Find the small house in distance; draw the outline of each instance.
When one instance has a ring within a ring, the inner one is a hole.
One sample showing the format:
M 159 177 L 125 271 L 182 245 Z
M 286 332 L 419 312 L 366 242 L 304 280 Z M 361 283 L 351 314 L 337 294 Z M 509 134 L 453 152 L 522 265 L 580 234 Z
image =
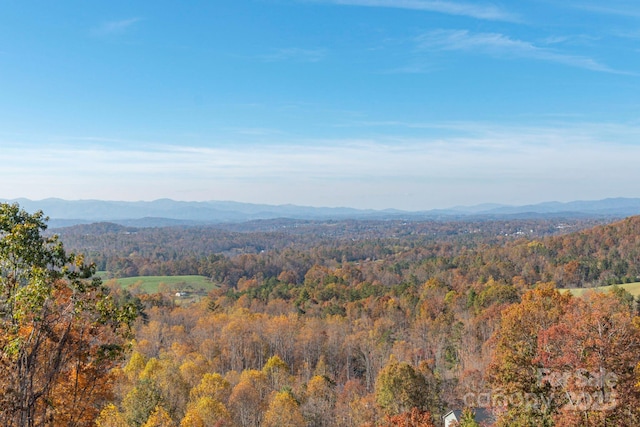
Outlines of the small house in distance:
M 483 427 L 492 427 L 495 423 L 495 418 L 491 410 L 487 408 L 474 408 L 473 411 L 475 421 Z M 452 427 L 457 426 L 462 419 L 463 415 L 463 410 L 452 410 L 442 416 L 444 427 Z

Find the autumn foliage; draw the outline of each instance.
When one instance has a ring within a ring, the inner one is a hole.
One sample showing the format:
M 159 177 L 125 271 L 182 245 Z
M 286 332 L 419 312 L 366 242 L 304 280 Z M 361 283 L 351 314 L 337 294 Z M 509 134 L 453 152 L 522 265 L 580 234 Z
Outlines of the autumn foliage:
M 91 426 L 101 405 L 112 397 L 110 392 L 113 379 L 110 371 L 120 360 L 123 348 L 123 335 L 137 315 L 136 304 L 118 304 L 101 285 L 99 280 L 90 280 L 94 268 L 84 264 L 82 258 L 67 254 L 55 237 L 45 237 L 41 234 L 46 228 L 41 212 L 31 215 L 19 209 L 17 205 L 0 204 L 0 389 L 0 425 L 7 427 L 56 426 Z
M 414 408 L 407 412 L 392 416 L 386 416 L 380 427 L 435 427 L 430 413 L 424 411 L 420 411 L 418 408 Z
M 500 389 L 504 399 L 499 403 L 504 411 L 500 425 L 515 425 L 598 426 L 602 425 L 633 426 L 640 422 L 640 396 L 637 391 L 635 370 L 640 350 L 640 334 L 633 306 L 618 294 L 588 293 L 582 298 L 573 298 L 567 293 L 563 294 L 548 286 L 542 286 L 525 294 L 521 303 L 504 311 L 497 339 L 496 351 L 490 369 L 492 384 Z
M 175 425 L 201 424 L 205 412 L 212 422 L 235 426 L 302 425 L 317 427 L 348 426 L 437 425 L 447 409 L 490 405 L 502 426 L 635 425 L 638 394 L 634 369 L 638 361 L 636 308 L 634 299 L 619 288 L 608 294 L 591 294 L 579 299 L 557 288 L 554 276 L 567 283 L 581 273 L 580 253 L 596 256 L 604 251 L 591 249 L 592 242 L 625 247 L 618 255 L 608 248 L 605 257 L 630 257 L 634 252 L 630 236 L 607 239 L 600 235 L 617 236 L 616 228 L 608 226 L 585 233 L 527 241 L 509 240 L 503 244 L 439 242 L 413 246 L 374 240 L 342 246 L 290 249 L 267 256 L 246 254 L 227 259 L 216 257 L 213 262 L 237 279 L 226 275 L 220 287 L 198 303 L 183 306 L 175 304 L 167 292 L 160 297 L 141 297 L 147 305 L 148 322 L 137 326 L 136 341 L 128 364 L 118 373 L 115 414 L 110 407 L 103 415 L 116 421 L 123 415 L 132 426 L 150 419 L 156 407 L 163 407 Z M 357 249 L 376 257 L 349 261 Z M 463 425 L 478 425 L 473 419 L 473 411 L 466 411 Z M 593 406 L 614 397 L 616 407 Z M 567 400 L 589 394 L 591 402 Z M 635 223 L 624 222 L 619 226 L 628 231 Z M 616 265 L 603 260 L 602 269 Z
M 274 232 L 191 229 L 124 230 L 114 225 L 95 225 L 96 234 L 87 237 L 83 227 L 64 232 L 75 244 L 90 240 L 94 258 L 113 274 L 154 273 L 204 274 L 217 285 L 217 289 L 186 301 L 165 285 L 155 295 L 123 291 L 114 280 L 105 287 L 87 278 L 94 272 L 78 257 L 65 255 L 55 238 L 43 237 L 40 216 L 31 227 L 4 226 L 2 259 L 3 313 L 2 345 L 3 426 L 96 425 L 100 427 L 205 426 L 261 427 L 268 426 L 348 427 L 435 426 L 447 410 L 467 408 L 462 425 L 475 426 L 473 407 L 491 406 L 501 426 L 639 425 L 639 324 L 635 298 L 619 288 L 578 298 L 558 288 L 627 281 L 640 274 L 640 220 L 633 219 L 561 236 L 558 222 L 547 220 L 459 223 L 354 222 L 301 224 Z M 132 325 L 133 339 L 123 360 L 124 332 L 142 303 L 146 317 Z M 12 418 L 28 407 L 20 396 L 31 396 L 31 425 Z M 526 238 L 517 232 L 525 227 L 538 234 Z M 34 386 L 19 396 L 20 383 Z M 20 248 L 20 258 L 7 256 Z

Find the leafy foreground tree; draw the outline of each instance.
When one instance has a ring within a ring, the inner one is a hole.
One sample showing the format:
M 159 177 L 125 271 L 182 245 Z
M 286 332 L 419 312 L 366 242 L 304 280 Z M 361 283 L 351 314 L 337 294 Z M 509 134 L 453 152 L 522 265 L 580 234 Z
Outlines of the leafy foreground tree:
M 274 392 L 268 409 L 265 413 L 262 425 L 266 427 L 293 427 L 304 426 L 305 422 L 298 403 L 289 390 L 284 390 L 280 392 Z
M 571 297 L 569 293 L 562 293 L 547 284 L 523 294 L 522 302 L 505 309 L 502 314 L 501 327 L 496 334 L 496 350 L 489 371 L 490 379 L 496 390 L 501 390 L 502 399 L 493 399 L 504 410 L 496 425 L 513 427 L 566 426 L 640 426 L 640 394 L 636 381 L 635 369 L 640 351 L 640 320 L 626 295 L 616 290 L 610 294 L 591 292 L 580 298 Z
M 375 391 L 376 401 L 385 414 L 391 416 L 410 412 L 414 408 L 421 410 L 433 409 L 437 404 L 436 399 L 432 394 L 432 389 L 422 373 L 409 364 L 403 362 L 399 363 L 393 357 L 380 372 L 376 380 L 376 389 Z
M 392 416 L 387 415 L 380 427 L 434 427 L 434 423 L 432 421 L 432 417 L 430 413 L 426 411 L 421 411 L 417 408 L 414 407 L 411 411 Z
M 84 263 L 82 257 L 67 253 L 56 237 L 44 237 L 46 219 L 41 212 L 30 214 L 20 209 L 17 204 L 0 204 L 0 389 L 0 425 L 7 427 L 62 426 L 87 426 L 92 424 L 101 404 L 107 399 L 110 387 L 109 370 L 119 361 L 131 324 L 139 314 L 139 305 L 132 301 L 117 301 L 101 283 L 100 278 L 92 278 L 96 268 Z
M 473 412 L 470 408 L 465 408 L 462 414 L 462 417 L 459 423 L 459 427 L 480 427 L 480 425 L 476 420 L 475 422 L 475 417 Z

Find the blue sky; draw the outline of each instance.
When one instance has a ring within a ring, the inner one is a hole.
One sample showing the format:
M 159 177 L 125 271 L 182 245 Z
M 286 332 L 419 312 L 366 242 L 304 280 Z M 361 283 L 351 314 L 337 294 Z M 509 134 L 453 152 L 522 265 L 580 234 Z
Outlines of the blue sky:
M 0 22 L 0 197 L 130 200 L 230 200 L 261 203 L 419 210 L 491 202 L 514 204 L 640 195 L 640 4 L 636 1 L 562 1 L 532 0 L 487 2 L 432 0 L 313 0 L 121 1 L 3 2 Z

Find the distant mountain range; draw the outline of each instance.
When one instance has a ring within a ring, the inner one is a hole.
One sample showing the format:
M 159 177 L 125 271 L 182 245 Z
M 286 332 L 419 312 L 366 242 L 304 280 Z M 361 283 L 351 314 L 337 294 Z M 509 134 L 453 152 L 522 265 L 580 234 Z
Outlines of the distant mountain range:
M 188 202 L 163 199 L 147 202 L 102 201 L 98 200 L 79 200 L 73 201 L 52 198 L 36 201 L 26 199 L 0 200 L 4 202 L 16 203 L 29 212 L 41 210 L 52 219 L 48 222 L 52 228 L 85 223 L 102 222 L 111 222 L 127 226 L 144 227 L 152 227 L 178 225 L 195 225 L 242 222 L 254 220 L 283 218 L 313 220 L 376 219 L 448 219 L 472 217 L 494 218 L 499 217 L 593 216 L 624 217 L 640 214 L 640 198 L 613 198 L 595 201 L 551 202 L 522 206 L 512 206 L 493 204 L 486 204 L 425 211 L 377 210 L 365 210 L 349 208 L 324 208 L 290 205 L 274 205 L 254 204 L 224 201 Z

